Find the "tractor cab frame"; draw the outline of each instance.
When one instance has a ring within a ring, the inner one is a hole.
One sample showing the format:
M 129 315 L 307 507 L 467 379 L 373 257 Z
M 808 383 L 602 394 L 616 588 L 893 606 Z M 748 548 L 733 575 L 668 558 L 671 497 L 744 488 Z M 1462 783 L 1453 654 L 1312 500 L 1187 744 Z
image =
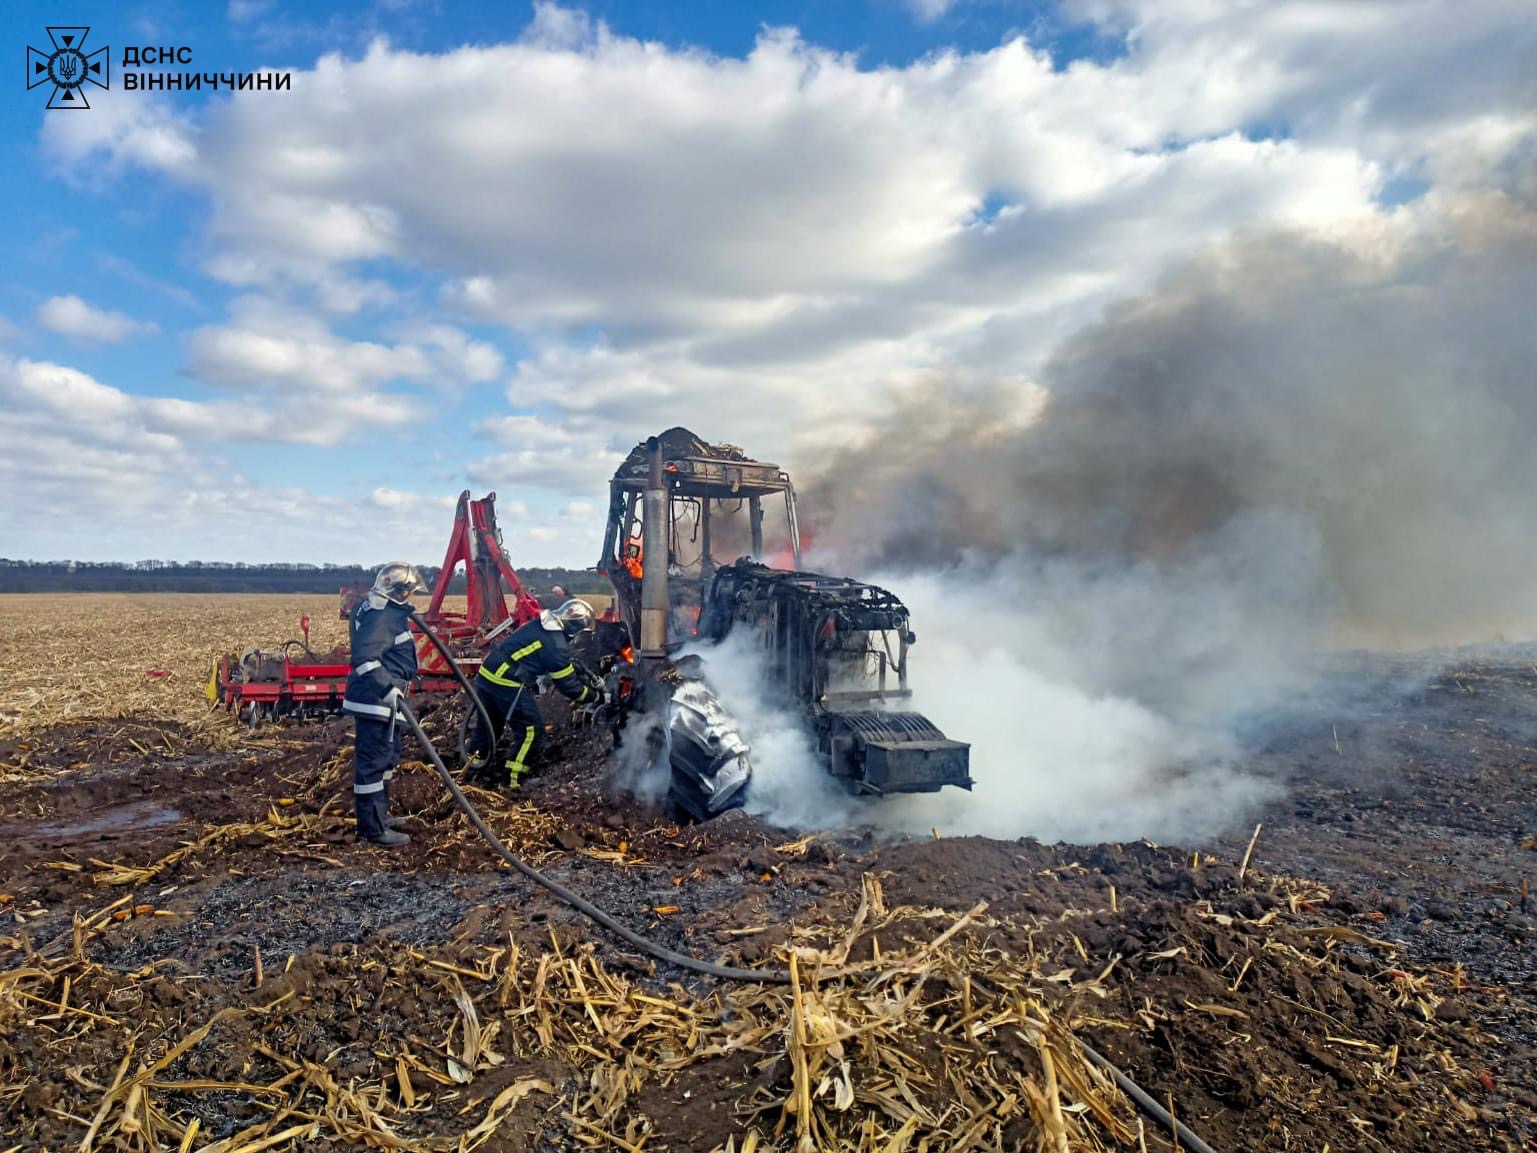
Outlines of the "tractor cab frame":
M 753 460 L 733 445 L 707 443 L 686 429 L 675 427 L 660 435 L 665 508 L 668 621 L 666 647 L 671 652 L 699 636 L 699 617 L 717 571 L 742 557 L 765 560 L 774 568 L 798 569 L 802 558 L 795 490 L 787 473 L 775 463 Z M 647 487 L 651 460 L 645 443 L 635 447 L 612 477 L 604 544 L 597 568 L 614 587 L 616 610 L 632 637 L 640 638 L 641 592 L 645 567 L 657 560 L 645 555 Z

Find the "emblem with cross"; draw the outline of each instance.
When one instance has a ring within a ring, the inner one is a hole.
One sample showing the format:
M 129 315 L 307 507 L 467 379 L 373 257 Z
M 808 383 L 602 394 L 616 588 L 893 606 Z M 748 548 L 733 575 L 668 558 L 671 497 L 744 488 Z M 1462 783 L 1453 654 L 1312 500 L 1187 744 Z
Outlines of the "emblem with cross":
M 87 54 L 83 46 L 90 27 L 48 26 L 47 32 L 53 45 L 52 52 L 43 52 L 29 46 L 27 50 L 27 86 L 28 90 L 50 81 L 55 86 L 46 108 L 90 108 L 83 87 L 89 83 L 105 90 L 109 88 L 110 64 L 109 49 L 105 46 Z

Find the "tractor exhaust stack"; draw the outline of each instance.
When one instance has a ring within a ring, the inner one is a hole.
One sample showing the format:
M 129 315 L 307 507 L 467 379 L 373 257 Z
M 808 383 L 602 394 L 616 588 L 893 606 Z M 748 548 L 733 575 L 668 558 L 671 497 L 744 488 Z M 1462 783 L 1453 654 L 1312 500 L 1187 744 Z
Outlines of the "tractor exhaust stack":
M 669 557 L 668 538 L 669 502 L 664 480 L 662 444 L 658 438 L 654 437 L 647 441 L 648 474 L 643 507 L 643 561 L 640 621 L 640 655 L 650 662 L 665 658 L 668 635 L 669 607 L 668 572 Z

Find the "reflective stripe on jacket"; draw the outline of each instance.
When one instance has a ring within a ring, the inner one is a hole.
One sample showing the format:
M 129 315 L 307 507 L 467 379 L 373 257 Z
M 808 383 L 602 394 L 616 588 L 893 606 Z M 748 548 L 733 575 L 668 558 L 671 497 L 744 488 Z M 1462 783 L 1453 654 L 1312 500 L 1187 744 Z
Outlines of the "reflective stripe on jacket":
M 537 618 L 514 631 L 491 650 L 481 667 L 479 677 L 498 688 L 515 690 L 533 682 L 540 676 L 547 676 L 562 693 L 578 703 L 588 700 L 592 690 L 577 673 L 565 636 L 561 631 L 548 629 Z

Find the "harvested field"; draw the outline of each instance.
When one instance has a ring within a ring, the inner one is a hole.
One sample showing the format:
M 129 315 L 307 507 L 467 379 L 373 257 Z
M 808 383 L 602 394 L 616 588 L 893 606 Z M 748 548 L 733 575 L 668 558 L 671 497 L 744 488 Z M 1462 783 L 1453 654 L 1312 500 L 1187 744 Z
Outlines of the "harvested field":
M 351 843 L 348 723 L 245 730 L 208 711 L 200 692 L 215 652 L 286 640 L 305 611 L 322 646 L 343 635 L 329 598 L 18 598 L 0 598 L 0 1148 L 253 1152 L 294 1149 L 495 1150 L 1049 1150 L 1173 1148 L 1084 1055 L 1081 1040 L 1105 1053 L 1217 1150 L 1537 1149 L 1537 1000 L 1524 874 L 1537 860 L 1537 790 L 1528 740 L 1537 733 L 1537 670 L 1514 661 L 1406 681 L 1366 658 L 1339 671 L 1340 722 L 1321 704 L 1278 723 L 1251 768 L 1288 782 L 1246 862 L 1252 826 L 1208 846 L 1058 846 L 968 838 L 890 842 L 864 830 L 810 836 L 736 815 L 702 828 L 677 828 L 632 798 L 604 796 L 607 735 L 560 725 L 561 760 L 514 799 L 474 789 L 486 818 L 513 849 L 636 929 L 708 960 L 794 970 L 792 985 L 726 985 L 641 958 L 495 862 L 423 763 L 410 757 L 395 787 L 415 839 L 404 855 L 387 857 Z M 447 708 L 426 719 L 440 733 L 457 721 Z
M 0 737 L 82 717 L 105 719 L 123 716 L 178 721 L 210 739 L 221 739 L 225 727 L 211 724 L 202 690 L 217 655 L 254 645 L 274 649 L 300 636 L 299 619 L 309 616 L 312 648 L 322 652 L 347 641 L 347 627 L 334 596 L 242 595 L 23 594 L 0 598 Z

